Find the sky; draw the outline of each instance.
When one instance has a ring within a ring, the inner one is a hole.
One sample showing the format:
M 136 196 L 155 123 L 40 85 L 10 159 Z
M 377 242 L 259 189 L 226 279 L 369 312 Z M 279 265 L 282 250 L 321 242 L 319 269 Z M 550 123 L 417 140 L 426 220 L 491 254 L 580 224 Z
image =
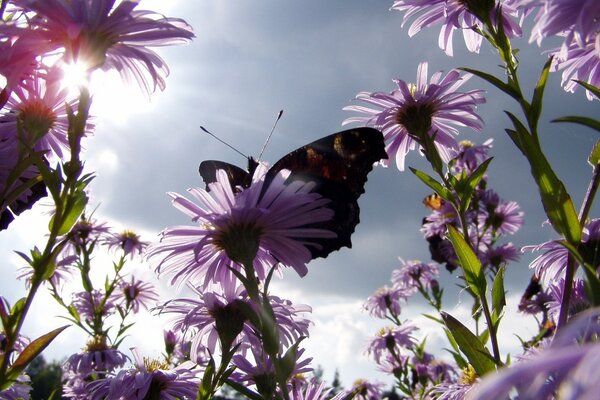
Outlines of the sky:
M 114 76 L 100 77 L 92 89 L 96 131 L 85 143 L 86 168 L 97 173 L 91 187 L 92 208 L 98 206 L 95 216 L 117 227 L 133 229 L 152 242 L 163 228 L 190 222 L 171 206 L 166 191 L 184 192 L 188 187 L 204 187 L 197 170 L 200 162 L 207 159 L 223 160 L 244 167 L 246 159 L 199 130 L 201 125 L 248 156 L 257 157 L 280 109 L 285 110 L 262 158 L 272 163 L 291 151 L 321 137 L 344 129 L 340 123 L 352 114 L 343 110 L 359 91 L 392 91 L 394 78 L 414 81 L 418 64 L 428 60 L 430 73 L 467 65 L 500 75 L 499 60 L 485 42 L 479 54 L 468 53 L 460 35 L 454 39 L 455 56 L 449 58 L 436 46 L 439 27 L 429 28 L 409 39 L 401 13 L 389 10 L 392 1 L 343 0 L 288 2 L 265 0 L 259 2 L 235 1 L 143 0 L 137 8 L 159 11 L 171 17 L 183 17 L 194 29 L 197 38 L 189 45 L 158 49 L 170 68 L 166 89 L 147 98 L 136 86 L 129 87 Z M 422 218 L 429 214 L 420 201 L 431 192 L 408 171 L 400 172 L 393 166 L 373 170 L 360 201 L 361 221 L 352 237 L 353 247 L 310 262 L 308 275 L 301 280 L 291 269 L 272 285 L 273 293 L 313 307 L 311 337 L 304 342 L 316 365 L 322 366 L 329 381 L 337 368 L 343 384 L 349 386 L 357 378 L 388 380 L 363 353 L 369 338 L 384 324 L 361 311 L 366 298 L 389 281 L 392 270 L 400 266 L 399 259 L 429 261 L 427 244 L 419 231 Z M 486 90 L 487 103 L 477 108 L 486 123 L 483 133 L 461 132 L 460 137 L 480 143 L 493 137 L 493 161 L 489 170 L 489 184 L 503 199 L 517 201 L 525 213 L 525 226 L 510 239 L 518 247 L 556 238 L 550 228 L 541 226 L 545 219 L 527 164 L 503 131 L 509 124 L 502 110 L 518 110 L 505 95 L 474 77 L 463 88 Z M 543 148 L 579 208 L 592 171 L 585 161 L 597 137 L 592 131 L 569 124 L 550 124 L 552 119 L 565 115 L 592 115 L 598 104 L 587 101 L 583 92 L 565 93 L 560 87 L 560 74 L 551 74 L 540 131 Z M 25 293 L 24 282 L 14 280 L 21 262 L 12 250 L 26 251 L 34 245 L 42 245 L 49 207 L 42 203 L 16 221 L 7 232 L 0 233 L 1 276 L 0 293 L 12 302 Z M 509 265 L 507 275 L 509 305 L 502 333 L 506 352 L 519 352 L 514 332 L 526 338 L 533 334 L 533 319 L 524 324 L 515 308 L 532 272 L 527 267 L 533 256 L 525 253 L 519 262 Z M 40 294 L 24 329 L 32 338 L 64 323 L 56 316 L 62 313 L 45 293 Z M 146 314 L 125 344 L 155 355 L 160 354 L 163 320 Z M 515 42 L 520 51 L 522 83 L 530 89 L 546 58 L 540 48 L 524 39 Z M 415 320 L 433 348 L 440 350 L 447 345 L 438 328 L 420 314 L 432 311 L 414 298 L 406 307 L 402 318 Z M 462 320 L 468 319 L 470 307 L 469 296 L 456 291 L 457 277 L 442 270 L 441 281 L 448 289 L 444 309 Z M 47 349 L 47 357 L 59 359 L 84 346 L 84 338 L 72 326 Z M 164 300 L 183 295 L 156 278 L 146 263 L 135 265 L 136 275 L 155 281 Z M 407 165 L 430 172 L 424 159 L 414 151 L 407 158 Z M 98 257 L 99 273 L 110 260 Z

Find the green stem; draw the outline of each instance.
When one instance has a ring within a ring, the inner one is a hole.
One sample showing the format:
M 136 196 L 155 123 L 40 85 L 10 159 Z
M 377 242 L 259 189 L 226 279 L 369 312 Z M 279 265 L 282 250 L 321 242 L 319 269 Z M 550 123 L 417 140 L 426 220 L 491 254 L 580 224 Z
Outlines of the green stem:
M 563 290 L 563 295 L 561 301 L 561 307 L 557 324 L 557 330 L 559 330 L 567 323 L 569 307 L 571 297 L 576 265 L 574 257 L 569 253 L 567 260 L 567 263 L 565 275 L 565 282 Z M 600 165 L 594 165 L 592 177 L 589 185 L 580 210 L 579 217 L 580 224 L 584 226 L 590 211 L 600 183 Z

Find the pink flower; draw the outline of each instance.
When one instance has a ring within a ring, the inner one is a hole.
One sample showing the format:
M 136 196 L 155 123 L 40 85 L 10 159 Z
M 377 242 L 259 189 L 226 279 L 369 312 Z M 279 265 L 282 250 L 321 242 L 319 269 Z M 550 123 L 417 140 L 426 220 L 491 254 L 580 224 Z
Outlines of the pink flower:
M 169 72 L 167 65 L 149 46 L 162 46 L 188 42 L 194 36 L 189 25 L 181 19 L 168 18 L 148 10 L 135 10 L 139 1 L 121 1 L 115 6 L 116 0 L 12 0 L 12 5 L 33 14 L 26 27 L 7 25 L 0 28 L 0 34 L 20 37 L 17 41 L 32 49 L 39 55 L 60 51 L 64 52 L 65 63 L 82 62 L 90 68 L 115 69 L 127 80 L 134 78 L 148 93 L 158 86 L 162 91 L 165 86 L 164 78 Z
M 170 284 L 188 282 L 206 287 L 210 282 L 220 282 L 223 286 L 235 285 L 236 278 L 230 268 L 242 272 L 242 262 L 253 259 L 253 267 L 259 279 L 265 279 L 268 270 L 279 263 L 293 268 L 301 277 L 307 273 L 306 263 L 312 259 L 310 246 L 319 247 L 318 239 L 336 237 L 334 232 L 309 226 L 312 224 L 329 220 L 333 217 L 333 211 L 325 207 L 329 200 L 312 191 L 314 184 L 297 181 L 285 184 L 289 171 L 281 170 L 269 184 L 265 185 L 265 166 L 257 168 L 250 188 L 234 193 L 224 170 L 217 171 L 217 181 L 209 185 L 210 192 L 198 188 L 189 190 L 200 206 L 175 193 L 169 193 L 176 207 L 191 217 L 199 226 L 182 226 L 166 229 L 162 234 L 162 241 L 150 246 L 147 254 L 159 273 L 174 274 Z
M 433 139 L 442 159 L 447 163 L 458 154 L 459 146 L 454 137 L 458 132 L 457 127 L 468 127 L 477 131 L 482 130 L 483 122 L 475 111 L 476 106 L 485 102 L 482 89 L 463 92 L 456 90 L 472 76 L 468 74 L 461 76 L 457 70 L 453 70 L 443 77 L 441 72 L 434 73 L 427 83 L 428 64 L 424 62 L 419 65 L 416 84 L 410 84 L 402 80 L 395 80 L 398 88 L 389 94 L 378 92 L 361 92 L 355 97 L 375 107 L 373 108 L 362 106 L 348 106 L 343 109 L 367 115 L 348 118 L 341 124 L 358 123 L 382 129 L 386 145 L 386 150 L 390 158 L 394 157 L 399 170 L 404 170 L 405 156 L 421 144 L 420 135 L 427 134 Z

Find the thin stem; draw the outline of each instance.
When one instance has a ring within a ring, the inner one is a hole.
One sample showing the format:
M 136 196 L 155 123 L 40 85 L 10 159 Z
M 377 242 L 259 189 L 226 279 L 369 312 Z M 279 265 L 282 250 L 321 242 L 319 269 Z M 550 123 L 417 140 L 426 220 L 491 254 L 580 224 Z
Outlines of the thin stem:
M 568 319 L 568 314 L 572 291 L 573 282 L 576 268 L 575 258 L 569 253 L 568 255 L 562 299 L 561 300 L 561 307 L 557 324 L 557 330 L 561 329 L 566 323 Z M 580 224 L 583 226 L 589 214 L 600 183 L 600 165 L 594 165 L 592 177 L 589 185 L 580 210 L 579 217 Z

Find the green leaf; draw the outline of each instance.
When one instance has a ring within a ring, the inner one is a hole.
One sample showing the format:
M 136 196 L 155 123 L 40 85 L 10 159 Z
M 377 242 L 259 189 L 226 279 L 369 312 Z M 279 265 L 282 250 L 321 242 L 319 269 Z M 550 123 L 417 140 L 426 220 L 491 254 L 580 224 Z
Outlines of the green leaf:
M 586 82 L 580 80 L 576 80 L 574 81 L 585 88 L 589 91 L 593 93 L 596 97 L 600 99 L 600 88 Z
M 593 167 L 597 167 L 600 163 L 600 140 L 598 141 L 597 141 L 592 150 L 588 159 L 589 164 Z
M 571 243 L 579 243 L 581 239 L 581 235 L 582 229 L 573 202 L 564 185 L 554 172 L 538 144 L 528 133 L 520 121 L 513 115 L 507 112 L 507 114 L 515 126 L 516 132 L 520 145 L 520 147 L 530 164 L 531 172 L 538 187 L 544 209 L 554 229 Z
M 206 367 L 200 384 L 198 390 L 197 400 L 208 400 L 212 398 L 213 392 L 213 380 L 215 369 L 214 358 L 213 360 L 212 356 Z
M 226 383 L 226 384 L 235 390 L 239 393 L 248 398 L 254 400 L 263 400 L 262 396 L 261 396 L 257 393 L 247 388 L 246 386 L 232 380 L 228 379 L 227 378 Z M 197 399 L 200 400 L 200 398 Z
M 492 305 L 493 315 L 498 320 L 502 314 L 504 308 L 506 304 L 505 292 L 504 287 L 504 283 L 505 267 L 501 267 L 495 277 L 492 288 Z
M 565 116 L 552 120 L 552 122 L 569 122 L 574 123 L 585 126 L 600 132 L 600 121 L 593 119 L 589 117 L 577 116 Z
M 409 167 L 412 172 L 424 183 L 429 187 L 434 190 L 437 194 L 445 200 L 451 202 L 453 201 L 451 191 L 446 188 L 443 184 L 439 182 L 432 177 L 425 173 L 419 170 Z
M 481 263 L 474 252 L 464 239 L 462 235 L 455 227 L 448 225 L 448 236 L 459 259 L 461 268 L 466 282 L 476 297 L 485 296 L 487 283 L 482 267 Z
M 467 179 L 461 187 L 461 191 L 459 193 L 459 197 L 461 201 L 459 213 L 460 212 L 462 216 L 466 213 L 471 203 L 472 198 L 474 193 L 477 186 L 483 178 L 493 158 L 489 158 L 481 163 L 477 168 Z
M 536 126 L 542 111 L 543 97 L 544 91 L 547 81 L 549 74 L 550 67 L 552 63 L 552 57 L 550 57 L 545 64 L 533 94 L 531 105 L 529 112 L 529 119 L 531 122 L 532 126 Z
M 15 362 L 11 365 L 10 370 L 11 375 L 15 374 L 18 375 L 26 368 L 28 364 L 44 350 L 62 331 L 66 329 L 70 325 L 65 325 L 50 332 L 32 341 L 19 355 Z
M 492 356 L 481 342 L 478 336 L 474 334 L 460 322 L 449 314 L 442 312 L 441 315 L 446 325 L 459 347 L 461 351 L 467 358 L 479 376 L 482 377 L 488 373 L 495 370 L 495 364 L 492 360 Z
M 68 233 L 78 220 L 84 210 L 88 200 L 87 196 L 84 191 L 79 191 L 74 194 L 74 198 L 71 203 L 67 210 L 66 209 L 67 213 L 63 220 L 58 232 L 59 235 L 64 235 Z M 51 221 L 51 225 L 53 223 L 54 217 Z
M 459 68 L 459 69 L 477 76 L 493 85 L 507 94 L 513 98 L 519 100 L 520 96 L 519 92 L 513 88 L 513 87 L 494 76 L 485 72 L 474 69 L 463 67 Z

